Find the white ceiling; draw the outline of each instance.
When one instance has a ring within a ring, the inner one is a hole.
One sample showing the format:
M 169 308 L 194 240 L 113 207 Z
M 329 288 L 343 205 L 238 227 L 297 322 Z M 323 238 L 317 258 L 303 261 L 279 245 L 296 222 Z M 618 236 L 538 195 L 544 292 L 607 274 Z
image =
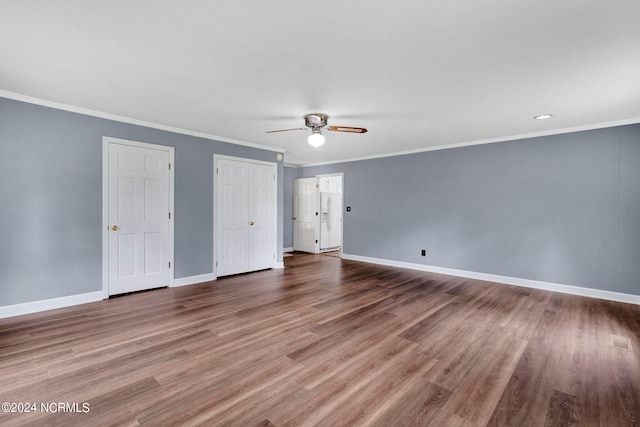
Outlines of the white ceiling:
M 0 90 L 54 102 L 254 144 L 286 149 L 285 161 L 294 164 L 312 164 L 505 138 L 640 121 L 640 0 L 500 0 L 321 1 L 281 0 L 262 1 L 72 0 L 0 0 Z M 302 127 L 304 113 L 328 113 L 329 124 L 369 128 L 366 134 L 327 133 L 327 143 L 318 149 L 308 146 L 305 131 L 265 134 L 267 130 Z M 534 114 L 554 113 L 552 120 L 532 120 Z

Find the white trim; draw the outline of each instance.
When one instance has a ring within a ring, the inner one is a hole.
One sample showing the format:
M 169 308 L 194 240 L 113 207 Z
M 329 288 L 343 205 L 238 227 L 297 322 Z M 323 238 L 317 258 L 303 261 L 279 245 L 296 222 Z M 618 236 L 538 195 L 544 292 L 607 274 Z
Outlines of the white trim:
M 293 247 L 286 247 L 288 248 L 283 248 L 283 253 L 292 252 L 294 251 Z
M 621 120 L 580 126 L 515 135 L 479 140 L 475 140 L 450 144 L 434 146 L 410 150 L 380 154 L 326 162 L 302 164 L 298 167 L 308 167 L 328 165 L 391 157 L 448 149 L 510 141 L 569 133 L 635 124 L 640 123 L 640 118 L 630 118 Z
M 108 265 L 108 198 L 108 180 L 109 176 L 108 169 L 108 144 L 103 136 L 102 153 L 102 288 L 103 298 L 109 298 L 108 287 L 109 276 Z
M 275 167 L 277 173 L 277 162 L 266 161 L 248 158 L 218 154 L 214 154 L 214 160 L 219 159 L 235 161 L 249 163 L 258 164 L 268 166 Z M 213 167 L 216 167 L 215 163 Z
M 67 296 L 18 304 L 5 306 L 0 307 L 0 318 L 5 318 L 29 314 L 66 307 L 94 302 L 101 301 L 103 298 L 103 292 L 101 291 L 87 293 Z
M 255 148 L 273 152 L 286 153 L 287 149 L 258 144 L 175 127 L 161 124 L 93 110 L 50 101 L 2 90 L 0 90 L 0 97 L 70 112 L 156 129 L 210 140 Z M 607 122 L 544 131 L 480 140 L 469 141 L 445 145 L 441 145 L 410 150 L 325 162 L 311 163 L 297 165 L 289 163 L 282 163 L 286 167 L 309 167 L 351 162 L 404 155 L 432 151 L 516 140 L 530 138 L 606 128 L 640 123 L 640 117 Z
M 214 273 L 204 274 L 200 275 L 192 276 L 176 279 L 174 279 L 172 287 L 178 287 L 190 285 L 217 280 L 217 279 Z
M 109 235 L 108 212 L 108 164 L 109 156 L 108 154 L 109 144 L 118 144 L 130 146 L 164 151 L 168 152 L 171 167 L 169 171 L 169 211 L 171 215 L 169 222 L 168 251 L 170 265 L 168 281 L 168 286 L 173 288 L 174 282 L 174 269 L 175 263 L 174 257 L 175 253 L 174 249 L 175 197 L 175 148 L 171 146 L 160 145 L 105 136 L 103 136 L 102 165 L 102 190 L 103 194 L 102 201 L 103 212 L 102 225 L 102 290 L 104 298 L 109 298 L 108 281 L 108 241 Z
M 0 97 L 56 109 L 115 121 L 125 123 L 181 134 L 222 142 L 276 152 L 285 153 L 287 149 L 262 145 L 238 140 L 185 129 L 127 117 L 60 103 L 41 99 L 6 91 L 0 89 Z
M 640 295 L 627 294 L 590 288 L 581 287 L 512 277 L 476 272 L 419 264 L 347 254 L 342 253 L 342 258 L 344 259 L 364 262 L 388 266 L 404 268 L 468 278 L 525 287 L 563 293 L 628 303 L 640 305 Z
M 285 267 L 284 262 L 282 261 L 280 262 L 276 262 L 276 263 L 273 268 L 276 269 L 284 269 Z

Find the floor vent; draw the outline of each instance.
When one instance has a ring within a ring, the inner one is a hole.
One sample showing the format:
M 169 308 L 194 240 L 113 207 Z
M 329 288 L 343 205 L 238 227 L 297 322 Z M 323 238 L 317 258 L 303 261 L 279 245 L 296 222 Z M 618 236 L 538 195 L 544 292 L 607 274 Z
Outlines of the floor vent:
M 610 334 L 610 345 L 613 347 L 628 351 L 631 351 L 630 339 L 628 337 L 624 337 L 612 334 Z

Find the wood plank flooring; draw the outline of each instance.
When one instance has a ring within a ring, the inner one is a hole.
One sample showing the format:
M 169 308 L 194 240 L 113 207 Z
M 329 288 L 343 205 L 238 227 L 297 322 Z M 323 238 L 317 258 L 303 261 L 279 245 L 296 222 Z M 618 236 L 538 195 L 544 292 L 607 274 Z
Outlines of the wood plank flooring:
M 0 402 L 36 403 L 36 410 L 29 413 L 0 412 L 0 425 L 101 425 L 356 426 L 635 426 L 640 424 L 640 306 L 343 260 L 336 257 L 295 253 L 285 259 L 286 268 L 230 277 L 203 284 L 137 293 L 86 305 L 0 320 Z M 43 412 L 41 403 L 78 403 L 58 411 Z

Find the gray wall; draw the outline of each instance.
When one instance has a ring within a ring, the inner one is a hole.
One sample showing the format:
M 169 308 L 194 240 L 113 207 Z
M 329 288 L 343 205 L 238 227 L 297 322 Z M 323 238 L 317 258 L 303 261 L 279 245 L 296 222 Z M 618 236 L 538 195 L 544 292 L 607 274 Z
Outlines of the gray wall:
M 613 291 L 640 295 L 640 125 L 626 126 L 393 157 L 299 169 L 298 176 L 305 177 L 326 173 L 345 172 L 345 206 L 352 206 L 352 212 L 344 214 L 344 252 L 350 254 Z M 427 249 L 427 257 L 420 256 L 420 249 Z
M 283 248 L 289 248 L 293 247 L 293 197 L 294 187 L 293 185 L 294 181 L 298 176 L 298 168 L 294 167 L 284 167 L 284 181 L 283 186 L 284 186 L 283 209 L 283 221 L 284 225 L 283 230 Z
M 277 162 L 275 152 L 198 138 L 54 109 L 0 98 L 0 145 L 4 154 L 0 157 L 0 198 L 2 205 L 0 209 L 0 306 L 10 305 L 102 290 L 102 137 L 107 136 L 175 147 L 175 279 L 213 272 L 213 153 Z M 278 161 L 278 261 L 282 260 L 282 241 L 283 165 Z

